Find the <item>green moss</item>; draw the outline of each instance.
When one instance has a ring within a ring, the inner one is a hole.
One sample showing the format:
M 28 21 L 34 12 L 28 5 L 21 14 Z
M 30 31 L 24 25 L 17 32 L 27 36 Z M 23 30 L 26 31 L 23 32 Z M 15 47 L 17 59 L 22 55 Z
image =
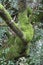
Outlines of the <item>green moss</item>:
M 6 18 L 3 19 L 5 20 L 5 23 L 6 21 L 10 21 L 11 22 L 12 21 L 12 18 L 8 11 L 7 11 L 2 4 L 0 4 L 0 11 L 2 11 L 4 15 L 5 14 L 6 15 Z M 16 27 L 17 27 L 17 24 L 15 22 L 13 22 L 13 25 Z M 3 17 L 2 18 L 3 18 Z M 7 18 L 7 19 L 6 18 Z
M 34 34 L 34 30 L 32 25 L 31 24 L 29 20 L 28 22 L 27 11 L 27 10 L 19 14 L 18 18 L 19 20 L 20 27 L 23 33 L 25 38 L 26 38 L 28 42 L 32 40 Z
M 9 14 L 5 8 L 4 8 L 2 4 L 0 4 L 0 10 L 4 11 L 8 18 L 8 19 L 12 20 L 11 16 Z
M 19 13 L 18 18 L 20 22 L 20 24 L 24 24 L 28 23 L 27 11 L 26 11 Z
M 30 14 L 31 15 L 33 11 L 33 9 L 31 9 L 28 5 L 27 10 L 27 14 L 28 18 Z
M 3 9 L 3 6 L 0 2 L 0 9 Z
M 27 27 L 29 28 L 23 32 L 25 37 L 26 38 L 28 42 L 32 40 L 34 32 L 34 31 L 31 24 Z
M 14 45 L 15 37 L 13 36 L 11 36 L 9 37 L 7 42 L 8 46 Z

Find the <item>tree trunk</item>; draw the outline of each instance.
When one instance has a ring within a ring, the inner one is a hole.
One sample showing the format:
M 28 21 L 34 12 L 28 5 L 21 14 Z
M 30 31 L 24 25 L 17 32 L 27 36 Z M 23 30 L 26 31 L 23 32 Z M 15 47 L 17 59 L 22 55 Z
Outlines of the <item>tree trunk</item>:
M 27 44 L 28 42 L 24 37 L 23 33 L 22 32 L 18 27 L 14 21 L 13 21 L 11 16 L 3 6 L 3 5 L 0 4 L 0 16 L 4 19 L 7 24 L 14 32 L 15 33 L 16 33 L 19 38 L 23 41 L 23 43 Z

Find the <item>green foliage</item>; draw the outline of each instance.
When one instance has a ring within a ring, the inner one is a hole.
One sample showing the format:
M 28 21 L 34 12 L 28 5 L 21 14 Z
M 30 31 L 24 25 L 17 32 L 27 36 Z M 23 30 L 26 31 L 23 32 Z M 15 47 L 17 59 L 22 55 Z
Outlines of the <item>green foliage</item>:
M 37 15 L 40 21 L 43 20 L 43 5 L 40 5 L 38 11 L 36 11 L 40 14 Z

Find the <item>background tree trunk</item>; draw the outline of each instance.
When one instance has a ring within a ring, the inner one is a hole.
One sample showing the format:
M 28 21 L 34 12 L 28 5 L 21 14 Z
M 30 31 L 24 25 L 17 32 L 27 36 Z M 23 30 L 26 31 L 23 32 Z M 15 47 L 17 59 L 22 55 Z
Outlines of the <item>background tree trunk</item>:
M 24 11 L 26 8 L 26 0 L 18 0 L 19 11 Z

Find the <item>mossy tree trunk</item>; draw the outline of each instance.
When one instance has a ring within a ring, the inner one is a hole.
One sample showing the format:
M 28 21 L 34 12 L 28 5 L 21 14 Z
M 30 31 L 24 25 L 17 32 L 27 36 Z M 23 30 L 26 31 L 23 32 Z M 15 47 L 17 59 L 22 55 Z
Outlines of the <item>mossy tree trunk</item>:
M 16 32 L 16 34 L 23 42 L 23 43 L 27 44 L 28 41 L 24 38 L 24 36 L 22 32 L 18 27 L 14 21 L 13 21 L 11 16 L 7 11 L 1 3 L 0 6 L 0 16 L 4 19 L 7 24 L 14 32 L 15 34 Z

